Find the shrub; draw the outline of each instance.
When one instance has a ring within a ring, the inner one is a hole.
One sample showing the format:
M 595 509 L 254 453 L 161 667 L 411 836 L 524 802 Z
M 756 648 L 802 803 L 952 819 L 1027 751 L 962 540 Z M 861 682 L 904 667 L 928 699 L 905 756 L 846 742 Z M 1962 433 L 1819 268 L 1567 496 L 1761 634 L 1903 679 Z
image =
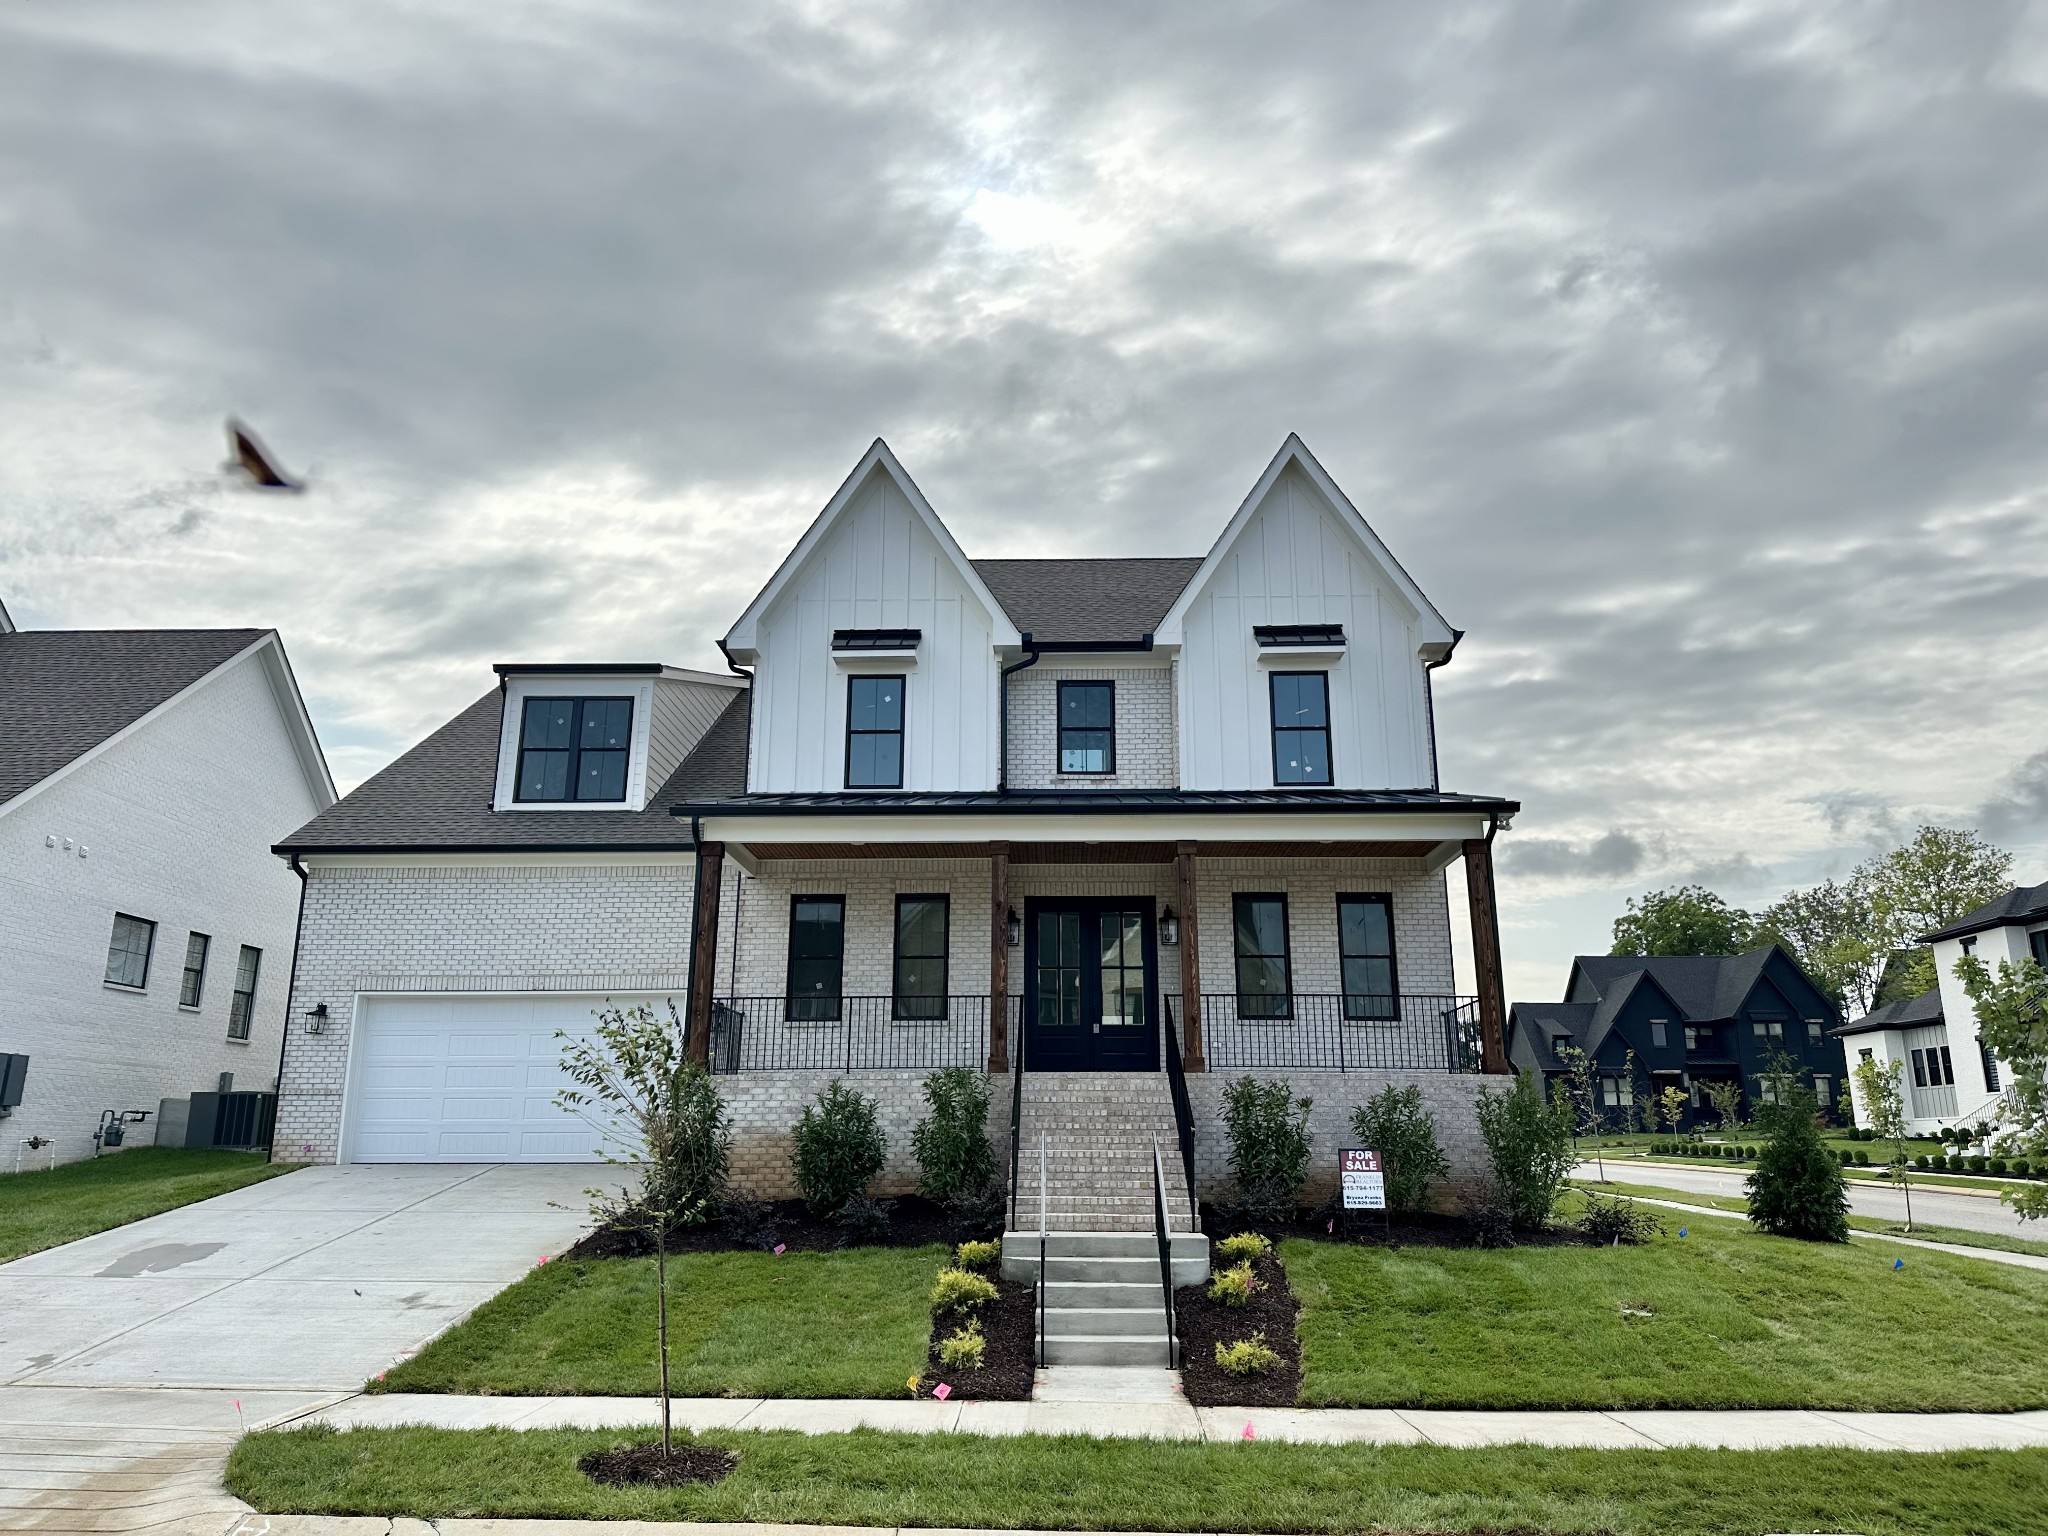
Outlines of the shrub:
M 1420 1085 L 1389 1086 L 1353 1112 L 1350 1122 L 1361 1146 L 1378 1150 L 1382 1156 L 1388 1205 L 1393 1213 L 1414 1213 L 1427 1208 L 1430 1181 L 1449 1177 L 1450 1165 L 1439 1144 L 1434 1120 L 1425 1107 Z
M 1973 1155 L 1967 1158 L 1967 1170 L 1973 1173 L 1983 1173 L 1987 1167 L 1987 1159 L 1981 1155 Z
M 1283 1364 L 1282 1357 L 1266 1343 L 1263 1332 L 1254 1332 L 1250 1337 L 1226 1345 L 1220 1341 L 1214 1346 L 1215 1363 L 1230 1374 L 1244 1376 L 1268 1373 Z
M 1988 1169 L 1989 1173 L 1996 1176 L 2004 1176 L 2008 1170 L 2007 1160 L 2001 1157 L 1994 1157 L 1989 1160 Z
M 773 1203 L 740 1193 L 728 1197 L 721 1205 L 721 1214 L 726 1223 L 729 1236 L 739 1247 L 770 1251 L 781 1241 L 779 1226 L 775 1220 Z
M 981 1271 L 995 1268 L 1001 1260 L 1001 1244 L 996 1241 L 968 1241 L 957 1245 L 955 1258 L 959 1268 L 968 1271 Z
M 876 1201 L 862 1192 L 854 1196 L 841 1207 L 835 1219 L 841 1230 L 840 1246 L 849 1247 L 881 1244 L 891 1232 L 894 1201 Z
M 1648 1212 L 1638 1208 L 1633 1200 L 1625 1197 L 1605 1197 L 1589 1191 L 1585 1196 L 1585 1207 L 1578 1224 L 1579 1230 L 1591 1241 L 1604 1246 L 1615 1244 L 1637 1245 L 1662 1232 L 1662 1223 Z
M 1219 1257 L 1233 1265 L 1266 1256 L 1272 1251 L 1272 1242 L 1264 1236 L 1255 1232 L 1242 1232 L 1220 1240 L 1215 1246 L 1215 1251 Z
M 1509 1208 L 1494 1190 L 1489 1190 L 1485 1195 L 1465 1201 L 1464 1211 L 1476 1246 L 1483 1249 L 1501 1249 L 1513 1247 L 1516 1243 L 1513 1217 Z
M 1285 1082 L 1264 1082 L 1246 1075 L 1225 1086 L 1223 1097 L 1224 1117 L 1231 1144 L 1230 1165 L 1238 1183 L 1240 1202 L 1247 1213 L 1262 1220 L 1281 1221 L 1294 1216 L 1299 1190 L 1307 1175 L 1311 1152 L 1306 1126 L 1311 1099 L 1294 1099 Z
M 1759 1148 L 1753 1145 L 1744 1147 L 1744 1158 L 1747 1160 L 1756 1160 L 1759 1156 Z
M 971 1310 L 997 1298 L 999 1289 L 987 1278 L 959 1269 L 945 1269 L 938 1272 L 929 1299 L 934 1310 Z
M 923 1080 L 922 1093 L 930 1113 L 915 1126 L 911 1140 L 920 1170 L 920 1188 L 927 1197 L 946 1204 L 988 1188 L 997 1179 L 994 1151 L 986 1132 L 991 1097 L 985 1073 L 958 1066 L 931 1073 Z
M 1746 1180 L 1749 1219 L 1759 1230 L 1774 1235 L 1813 1241 L 1848 1242 L 1846 1190 L 1839 1160 L 1831 1155 L 1820 1134 L 1813 1091 L 1802 1086 L 1789 1092 L 1780 1103 L 1761 1106 L 1758 1117 L 1769 1134 L 1754 1172 Z
M 1521 1076 L 1506 1093 L 1482 1088 L 1477 1101 L 1478 1120 L 1488 1151 L 1497 1203 L 1505 1207 L 1514 1226 L 1526 1229 L 1541 1228 L 1547 1219 L 1576 1162 L 1572 1146 L 1573 1108 L 1564 1094 L 1547 1103 L 1532 1076 Z
M 1916 1155 L 1913 1160 L 1913 1165 L 1915 1168 L 1923 1171 L 1928 1169 L 1930 1165 L 1930 1158 L 1926 1155 Z
M 1259 1285 L 1249 1261 L 1215 1273 L 1207 1290 L 1208 1298 L 1223 1305 L 1235 1307 L 1245 1305 Z
M 795 1182 L 814 1215 L 831 1216 L 866 1187 L 884 1166 L 888 1140 L 879 1125 L 875 1102 L 834 1079 L 820 1093 L 815 1104 L 805 1106 L 792 1138 Z
M 1854 1161 L 1857 1166 L 1868 1166 L 1870 1163 L 1870 1157 L 1868 1153 L 1859 1149 L 1854 1155 Z
M 986 1341 L 978 1319 L 971 1319 L 966 1325 L 939 1342 L 937 1353 L 942 1364 L 953 1369 L 982 1369 L 984 1364 Z
M 2023 1178 L 2032 1177 L 2032 1167 L 2029 1158 L 2020 1157 L 2012 1160 L 2010 1166 L 2012 1175 Z

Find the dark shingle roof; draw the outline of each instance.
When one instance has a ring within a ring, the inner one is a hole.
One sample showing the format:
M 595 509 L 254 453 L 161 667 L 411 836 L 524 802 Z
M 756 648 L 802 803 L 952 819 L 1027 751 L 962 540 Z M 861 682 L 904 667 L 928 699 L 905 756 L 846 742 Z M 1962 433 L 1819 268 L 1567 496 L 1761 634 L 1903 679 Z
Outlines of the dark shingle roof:
M 1941 929 L 1924 937 L 1922 943 L 1960 936 L 2014 923 L 2038 921 L 2048 917 L 2048 881 L 2036 886 L 2015 888 Z
M 1018 628 L 1041 642 L 1137 641 L 1153 632 L 1203 562 L 1203 557 L 1136 557 L 1093 559 L 985 559 L 971 562 Z
M 1593 1024 L 1594 1004 L 1552 1003 L 1514 1003 L 1510 1013 L 1510 1029 L 1515 1038 L 1526 1043 L 1529 1057 L 1539 1070 L 1562 1070 L 1565 1064 L 1555 1053 L 1555 1042 L 1558 1036 L 1567 1037 L 1567 1042 L 1586 1050 L 1587 1036 Z
M 272 632 L 261 629 L 179 630 L 29 631 L 0 634 L 0 804 L 14 798 L 126 727 Z
M 751 689 L 740 690 L 678 767 L 658 797 L 650 798 L 649 809 L 666 808 L 679 800 L 726 798 L 745 794 L 750 743 Z
M 1898 1000 L 1874 1010 L 1867 1015 L 1831 1031 L 1832 1036 L 1840 1037 L 1888 1029 L 1915 1027 L 1943 1022 L 1943 1012 L 1938 987 L 1913 998 Z
M 1646 973 L 1665 991 L 1691 1022 L 1732 1019 L 1745 997 L 1749 994 L 1774 950 L 1767 946 L 1736 955 L 1713 957 L 1671 956 L 1577 956 L 1575 968 L 1590 982 L 1605 1002 L 1610 1000 L 1617 1006 L 1627 992 L 1630 978 Z

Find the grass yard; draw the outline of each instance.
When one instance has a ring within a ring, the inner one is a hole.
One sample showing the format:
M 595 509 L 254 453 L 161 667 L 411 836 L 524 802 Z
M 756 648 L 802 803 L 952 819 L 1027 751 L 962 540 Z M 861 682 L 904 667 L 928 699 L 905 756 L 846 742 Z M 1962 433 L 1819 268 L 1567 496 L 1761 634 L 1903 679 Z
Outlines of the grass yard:
M 672 1392 L 685 1396 L 907 1397 L 906 1381 L 926 1359 L 930 1322 L 927 1294 L 948 1250 L 937 1246 L 798 1253 L 717 1252 L 680 1255 L 667 1261 Z M 368 1390 L 519 1395 L 651 1395 L 659 1389 L 655 1353 L 655 1262 L 651 1259 L 559 1261 L 538 1267 Z
M 2048 1452 L 1897 1453 L 1828 1448 L 1763 1451 L 1342 1446 L 894 1434 L 705 1433 L 701 1441 L 737 1452 L 738 1468 L 720 1484 L 672 1489 L 598 1487 L 576 1470 L 579 1455 L 626 1441 L 620 1432 L 316 1428 L 248 1435 L 232 1451 L 225 1485 L 262 1512 L 424 1517 L 583 1518 L 971 1528 L 1213 1532 L 1571 1533 L 1575 1536 L 1747 1536 L 1770 1531 L 1857 1531 L 1869 1536 L 2021 1536 L 2048 1531 Z
M 0 1263 L 290 1172 L 294 1165 L 267 1163 L 261 1153 L 210 1150 L 139 1147 L 46 1170 L 0 1174 Z
M 1634 1248 L 1378 1249 L 1293 1239 L 1280 1252 L 1301 1307 L 1302 1402 L 1313 1405 L 1500 1408 L 1784 1408 L 2001 1411 L 2048 1406 L 2048 1274 L 1886 1245 L 1822 1245 L 1764 1236 L 1735 1221 L 1682 1216 L 1650 1243 Z M 1940 1318 L 1941 1349 L 1927 1349 L 1928 1319 Z

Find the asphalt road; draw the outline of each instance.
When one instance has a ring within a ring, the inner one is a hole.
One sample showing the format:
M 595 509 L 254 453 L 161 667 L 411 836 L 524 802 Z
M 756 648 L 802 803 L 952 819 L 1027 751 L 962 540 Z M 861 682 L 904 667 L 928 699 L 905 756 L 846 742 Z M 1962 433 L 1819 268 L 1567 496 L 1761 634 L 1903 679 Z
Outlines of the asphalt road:
M 2026 1225 L 1995 1197 L 1959 1192 L 1955 1189 L 1914 1185 L 1911 1198 L 1915 1223 L 2048 1239 L 2048 1223 L 2036 1222 Z M 1742 1197 L 1746 1173 L 1716 1169 L 1658 1165 L 1647 1166 L 1610 1159 L 1605 1165 L 1607 1177 L 1612 1182 L 1650 1184 L 1674 1190 Z M 1856 1215 L 1897 1222 L 1905 1219 L 1905 1196 L 1902 1191 L 1849 1182 L 1850 1210 Z M 1578 1168 L 1578 1178 L 1597 1179 L 1600 1171 L 1594 1162 L 1582 1161 Z

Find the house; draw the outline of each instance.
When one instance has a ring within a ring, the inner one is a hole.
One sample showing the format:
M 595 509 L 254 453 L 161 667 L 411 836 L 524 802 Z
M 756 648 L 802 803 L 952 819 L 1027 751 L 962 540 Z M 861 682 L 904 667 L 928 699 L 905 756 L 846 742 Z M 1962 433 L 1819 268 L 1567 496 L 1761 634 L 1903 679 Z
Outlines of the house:
M 1892 1003 L 1846 1025 L 1837 1032 L 1853 1058 L 1900 1062 L 1910 1134 L 1924 1137 L 1951 1126 L 1999 1125 L 2007 1116 L 1999 1059 L 1980 1040 L 1974 1008 L 1954 967 L 1963 954 L 1976 954 L 1995 975 L 1999 962 L 2029 959 L 2048 968 L 2048 883 L 2011 890 L 1921 940 L 1931 946 L 1940 985 L 1917 997 Z M 1858 1094 L 1855 1107 L 1858 1125 L 1868 1125 L 1868 1114 Z
M 1562 1003 L 1515 1003 L 1508 1024 L 1508 1055 L 1515 1068 L 1554 1083 L 1568 1071 L 1567 1050 L 1583 1051 L 1595 1067 L 1601 1111 L 1611 1125 L 1653 1126 L 1651 1105 L 1667 1087 L 1684 1092 L 1687 1108 L 1679 1129 L 1719 1124 L 1704 1090 L 1716 1081 L 1738 1084 L 1746 1107 L 1772 1097 L 1771 1067 L 1787 1055 L 1809 1074 L 1822 1105 L 1831 1107 L 1844 1070 L 1841 1046 L 1832 1034 L 1840 1024 L 1839 1011 L 1785 951 L 1773 945 L 1723 957 L 1578 956 L 1573 962 Z
M 275 839 L 335 802 L 333 785 L 277 633 L 266 630 L 19 631 L 0 607 L 0 968 L 0 1134 L 5 1170 L 91 1156 L 103 1117 L 148 1113 L 124 1126 L 123 1144 L 152 1141 L 161 1100 L 230 1087 L 267 1093 L 276 1085 L 300 884 L 269 852 Z
M 279 1117 L 280 1156 L 347 1161 L 590 1160 L 599 1131 L 556 1107 L 558 1033 L 586 1031 L 596 1007 L 675 1004 L 733 1117 L 735 1182 L 767 1197 L 789 1193 L 788 1134 L 802 1106 L 837 1074 L 877 1101 L 892 1150 L 880 1193 L 914 1187 L 910 1138 L 926 1073 L 955 1065 L 995 1076 L 995 1131 L 1035 1214 L 1041 1136 L 1054 1226 L 1152 1232 L 1157 1145 L 1178 1224 L 1188 1225 L 1188 1169 L 1204 1197 L 1229 1188 L 1219 1103 L 1224 1082 L 1245 1072 L 1286 1079 L 1312 1099 L 1317 1181 L 1330 1187 L 1352 1107 L 1386 1083 L 1423 1084 L 1463 1179 L 1480 1168 L 1474 1104 L 1485 1073 L 1506 1071 L 1490 846 L 1516 804 L 1439 787 L 1430 682 L 1460 638 L 1299 440 L 1290 436 L 1206 552 L 1181 558 L 970 560 L 885 443 L 875 442 L 722 640 L 723 672 L 639 663 L 506 663 L 489 691 L 382 773 L 277 844 L 308 882 Z M 1477 996 L 1457 994 L 1445 870 L 1463 864 L 1476 940 Z

